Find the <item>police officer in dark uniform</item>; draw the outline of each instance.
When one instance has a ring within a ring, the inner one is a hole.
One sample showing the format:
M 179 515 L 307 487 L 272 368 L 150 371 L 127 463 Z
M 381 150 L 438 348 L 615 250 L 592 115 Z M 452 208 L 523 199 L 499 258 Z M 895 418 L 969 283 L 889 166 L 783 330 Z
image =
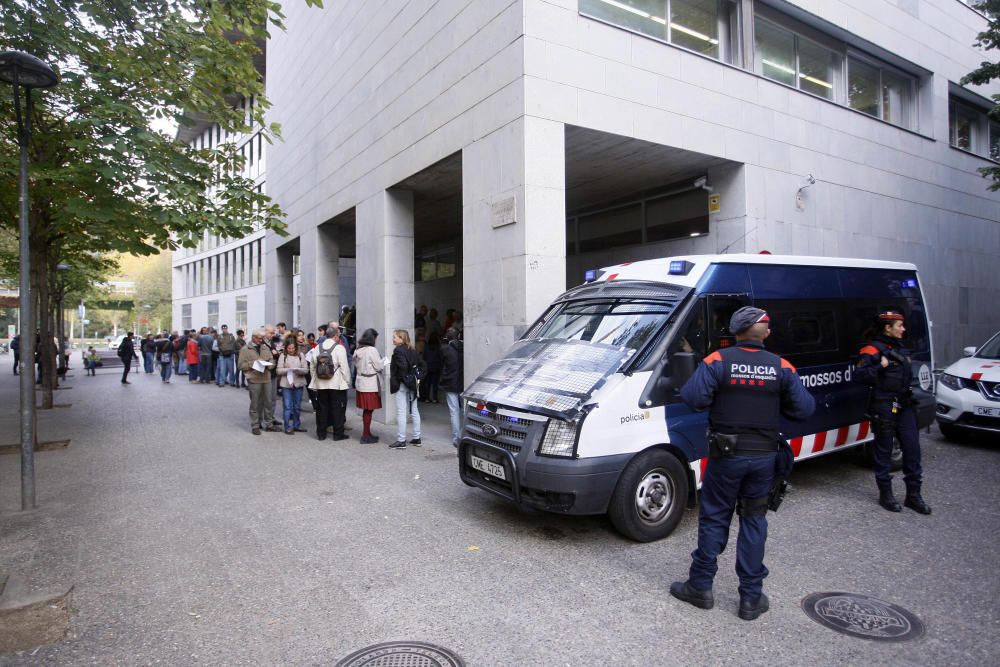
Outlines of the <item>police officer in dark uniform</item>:
M 886 311 L 879 314 L 876 322 L 879 333 L 861 348 L 856 373 L 858 379 L 871 387 L 869 410 L 874 434 L 874 470 L 879 493 L 879 504 L 888 511 L 900 512 L 902 508 L 892 492 L 890 465 L 894 437 L 898 438 L 903 457 L 903 466 L 906 494 L 903 505 L 923 515 L 931 515 L 931 509 L 921 496 L 922 472 L 918 430 L 911 389 L 912 371 L 909 351 L 903 346 L 902 339 L 905 333 L 904 315 L 894 311 Z
M 814 400 L 804 387 L 794 367 L 787 361 L 764 349 L 763 341 L 769 333 L 767 312 L 755 307 L 742 307 L 730 319 L 730 330 L 736 337 L 735 345 L 710 353 L 681 390 L 681 398 L 694 410 L 709 410 L 710 457 L 701 488 L 698 539 L 687 581 L 673 583 L 670 588 L 671 595 L 700 608 L 709 609 L 714 605 L 712 585 L 717 569 L 717 558 L 725 549 L 734 510 L 741 516 L 737 546 L 736 569 L 740 582 L 739 618 L 751 621 L 769 609 L 768 597 L 762 592 L 762 582 L 769 572 L 763 563 L 767 527 L 766 513 L 769 493 L 774 481 L 781 415 L 796 421 L 807 418 L 814 410 Z

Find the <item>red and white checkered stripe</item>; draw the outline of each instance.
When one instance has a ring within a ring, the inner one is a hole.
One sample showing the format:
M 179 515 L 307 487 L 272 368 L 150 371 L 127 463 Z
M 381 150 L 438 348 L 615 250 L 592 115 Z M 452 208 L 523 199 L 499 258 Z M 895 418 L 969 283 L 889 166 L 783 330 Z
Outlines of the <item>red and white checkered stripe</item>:
M 868 420 L 856 424 L 814 434 L 797 437 L 789 440 L 789 444 L 797 461 L 832 451 L 850 445 L 855 445 L 873 438 Z M 708 461 L 707 457 L 692 462 L 691 466 L 695 474 L 696 484 L 700 485 L 706 469 Z

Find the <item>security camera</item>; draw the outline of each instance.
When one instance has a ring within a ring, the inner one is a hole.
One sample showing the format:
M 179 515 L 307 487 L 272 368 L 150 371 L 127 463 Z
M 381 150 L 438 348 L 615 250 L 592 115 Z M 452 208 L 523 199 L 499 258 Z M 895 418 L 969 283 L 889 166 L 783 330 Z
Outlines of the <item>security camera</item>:
M 694 188 L 702 189 L 708 192 L 712 192 L 713 188 L 707 184 L 707 176 L 702 176 L 698 178 L 692 183 Z

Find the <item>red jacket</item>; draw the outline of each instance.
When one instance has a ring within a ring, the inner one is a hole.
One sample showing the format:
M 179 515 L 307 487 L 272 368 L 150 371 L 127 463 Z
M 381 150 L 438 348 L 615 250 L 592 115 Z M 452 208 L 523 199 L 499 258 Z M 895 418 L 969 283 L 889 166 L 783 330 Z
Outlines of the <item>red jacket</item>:
M 186 352 L 186 362 L 190 365 L 197 365 L 199 362 L 199 351 L 197 342 L 193 339 L 189 339 L 187 343 Z

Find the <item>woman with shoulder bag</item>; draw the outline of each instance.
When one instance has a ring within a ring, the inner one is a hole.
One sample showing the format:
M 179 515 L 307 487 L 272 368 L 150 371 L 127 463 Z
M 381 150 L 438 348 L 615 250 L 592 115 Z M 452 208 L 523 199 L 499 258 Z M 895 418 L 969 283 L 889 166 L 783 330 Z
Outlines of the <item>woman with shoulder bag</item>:
M 363 433 L 360 439 L 361 444 L 371 444 L 379 442 L 379 438 L 371 433 L 371 423 L 374 410 L 381 409 L 381 391 L 383 383 L 384 363 L 375 346 L 378 334 L 374 329 L 369 328 L 363 332 L 358 342 L 358 346 L 353 355 L 354 365 L 357 370 L 356 388 L 356 406 L 363 411 Z
M 276 368 L 276 373 L 279 379 L 279 385 L 282 389 L 284 433 L 292 436 L 295 431 L 306 432 L 301 426 L 301 400 L 306 381 L 307 363 L 304 357 L 299 351 L 297 343 L 293 337 L 286 342 L 283 352 L 279 355 Z

